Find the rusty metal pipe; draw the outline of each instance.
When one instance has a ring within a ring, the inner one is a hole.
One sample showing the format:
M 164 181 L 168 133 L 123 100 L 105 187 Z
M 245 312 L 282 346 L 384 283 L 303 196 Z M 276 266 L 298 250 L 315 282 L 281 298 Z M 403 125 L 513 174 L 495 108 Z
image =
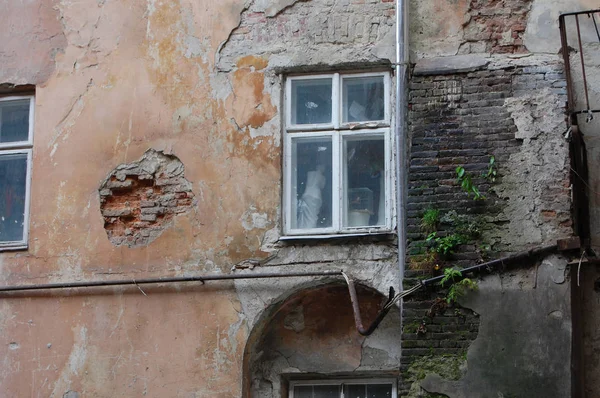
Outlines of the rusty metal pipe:
M 575 100 L 573 90 L 572 78 L 567 35 L 566 26 L 565 16 L 561 15 L 559 18 L 559 27 L 561 39 L 561 51 L 563 58 L 565 70 L 567 85 L 567 99 L 568 97 L 567 109 L 571 119 L 571 124 L 577 124 L 577 119 L 572 115 L 575 110 Z
M 342 275 L 342 271 L 322 271 L 320 272 L 303 272 L 281 273 L 259 273 L 237 274 L 221 274 L 203 275 L 183 277 L 172 277 L 120 280 L 73 282 L 27 285 L 5 286 L 0 286 L 0 292 L 12 292 L 38 290 L 48 290 L 97 287 L 137 285 L 169 283 L 192 282 L 199 282 L 223 280 L 251 279 L 274 278 L 300 277 L 321 276 L 338 276 Z
M 352 305 L 357 332 L 364 336 L 372 334 L 393 306 L 387 306 L 394 299 L 394 291 L 391 286 L 389 297 L 385 305 L 371 325 L 367 329 L 363 326 L 358 299 L 354 283 L 343 271 L 322 271 L 320 272 L 265 273 L 231 274 L 219 274 L 183 277 L 151 278 L 141 279 L 75 282 L 71 282 L 47 284 L 24 285 L 10 286 L 0 286 L 0 293 L 40 290 L 48 290 L 82 288 L 114 286 L 134 286 L 150 284 L 191 282 L 200 282 L 222 280 L 252 279 L 273 278 L 301 277 L 320 276 L 344 276 L 347 283 Z
M 575 15 L 576 24 L 577 30 L 577 36 L 580 55 L 583 82 L 586 101 L 586 107 L 588 111 L 590 108 L 589 98 L 588 91 L 587 82 L 587 78 L 585 70 L 585 65 L 582 44 L 580 29 L 579 16 Z
M 465 277 L 465 274 L 487 270 L 492 270 L 498 266 L 502 266 L 522 260 L 548 253 L 557 251 L 558 247 L 556 244 L 553 244 L 532 249 L 498 259 L 490 261 L 460 270 L 463 278 Z M 429 286 L 440 282 L 445 276 L 442 275 L 421 281 L 422 286 Z
M 393 306 L 387 306 L 394 298 L 394 291 L 393 287 L 390 287 L 389 297 L 386 303 L 369 327 L 365 328 L 363 323 L 356 291 L 354 281 L 344 273 L 342 272 L 347 284 L 352 306 L 356 328 L 359 333 L 364 336 L 368 336 L 372 334 Z
M 592 10 L 581 11 L 565 13 L 560 14 L 560 18 L 564 18 L 566 16 L 571 16 L 587 14 L 600 13 L 600 9 L 596 9 Z

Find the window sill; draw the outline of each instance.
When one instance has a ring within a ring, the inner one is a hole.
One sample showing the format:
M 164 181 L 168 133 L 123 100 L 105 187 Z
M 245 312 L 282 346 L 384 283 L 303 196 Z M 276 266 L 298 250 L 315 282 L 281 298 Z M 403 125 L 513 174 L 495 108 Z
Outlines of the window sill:
M 312 235 L 288 235 L 282 236 L 278 239 L 280 242 L 301 241 L 308 241 L 323 240 L 321 241 L 340 239 L 349 239 L 369 237 L 380 240 L 385 240 L 392 239 L 396 237 L 395 231 L 387 230 L 379 230 L 372 232 L 365 231 L 361 232 L 341 233 L 334 234 Z
M 2 246 L 0 246 L 0 252 L 13 251 L 24 251 L 28 249 L 28 245 L 26 244 L 22 244 L 22 245 Z

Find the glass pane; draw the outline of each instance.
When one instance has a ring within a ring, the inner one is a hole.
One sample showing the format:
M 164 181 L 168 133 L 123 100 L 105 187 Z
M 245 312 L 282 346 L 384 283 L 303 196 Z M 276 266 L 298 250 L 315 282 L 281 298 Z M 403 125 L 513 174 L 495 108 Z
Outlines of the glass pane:
M 385 205 L 385 145 L 383 136 L 373 136 L 364 138 L 348 137 L 344 138 L 344 157 L 345 199 L 346 197 L 344 227 L 361 227 L 385 225 L 386 216 Z
M 343 79 L 343 122 L 354 122 L 375 121 L 384 120 L 385 116 L 385 107 L 384 80 L 383 76 L 377 76 L 373 77 L 367 77 L 347 78 Z
M 296 125 L 307 124 L 331 123 L 332 119 L 332 78 L 325 79 L 315 79 L 293 80 L 291 84 L 291 122 Z
M 295 386 L 294 389 L 294 398 L 313 398 L 312 393 L 312 386 Z
M 27 154 L 16 154 L 0 155 L 0 242 L 22 241 L 24 237 L 24 221 L 26 189 L 27 163 Z
M 30 99 L 21 99 L 23 100 L 0 101 L 0 143 L 18 142 L 23 141 L 28 141 L 29 131 L 29 115 Z
M 367 387 L 367 398 L 392 398 L 392 385 L 388 384 L 368 384 Z
M 291 228 L 296 229 L 327 228 L 332 226 L 332 148 L 331 137 L 322 137 L 310 138 L 293 138 L 292 143 L 292 195 L 292 213 Z
M 340 396 L 340 386 L 338 385 L 321 385 L 319 386 L 314 386 L 314 398 L 339 398 Z
M 344 388 L 344 398 L 366 398 L 366 385 L 362 384 L 358 385 L 345 385 Z

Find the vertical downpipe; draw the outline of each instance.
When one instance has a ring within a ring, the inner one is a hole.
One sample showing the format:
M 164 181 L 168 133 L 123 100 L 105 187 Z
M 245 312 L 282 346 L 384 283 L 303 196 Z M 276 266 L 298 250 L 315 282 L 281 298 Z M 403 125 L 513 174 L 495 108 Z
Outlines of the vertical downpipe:
M 396 7 L 396 93 L 395 103 L 396 155 L 397 197 L 397 220 L 398 242 L 398 267 L 400 284 L 399 291 L 403 291 L 403 281 L 405 268 L 406 248 L 406 192 L 408 164 L 406 157 L 407 150 L 406 145 L 406 92 L 407 54 L 408 44 L 407 46 L 408 31 L 407 6 L 405 0 L 396 0 Z M 401 298 L 400 304 L 401 328 L 402 326 L 402 319 L 403 301 Z

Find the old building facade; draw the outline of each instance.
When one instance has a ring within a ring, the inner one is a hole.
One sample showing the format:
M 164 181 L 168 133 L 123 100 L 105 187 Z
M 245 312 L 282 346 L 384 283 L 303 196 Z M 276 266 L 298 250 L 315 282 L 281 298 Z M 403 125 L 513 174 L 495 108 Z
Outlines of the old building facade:
M 203 0 L 35 0 L 1 3 L 0 91 L 0 285 L 11 291 L 0 292 L 0 396 L 13 397 L 313 397 L 359 396 L 542 397 L 593 396 L 597 390 L 596 331 L 595 305 L 593 248 L 598 246 L 594 120 L 584 124 L 590 173 L 585 197 L 575 195 L 569 110 L 599 108 L 597 44 L 591 16 L 582 15 L 580 30 L 588 55 L 589 104 L 584 102 L 576 42 L 570 41 L 573 76 L 568 78 L 560 48 L 559 14 L 594 9 L 594 1 L 500 0 L 391 1 L 385 0 L 225 0 L 218 2 Z M 503 261 L 469 276 L 478 289 L 422 287 L 446 269 L 484 264 L 497 258 Z M 584 223 L 572 210 L 589 205 L 590 232 L 581 245 L 575 243 Z M 419 289 L 390 304 L 390 286 L 397 292 Z M 389 310 L 373 331 L 366 331 L 383 309 Z M 583 271 L 573 263 L 588 256 Z

